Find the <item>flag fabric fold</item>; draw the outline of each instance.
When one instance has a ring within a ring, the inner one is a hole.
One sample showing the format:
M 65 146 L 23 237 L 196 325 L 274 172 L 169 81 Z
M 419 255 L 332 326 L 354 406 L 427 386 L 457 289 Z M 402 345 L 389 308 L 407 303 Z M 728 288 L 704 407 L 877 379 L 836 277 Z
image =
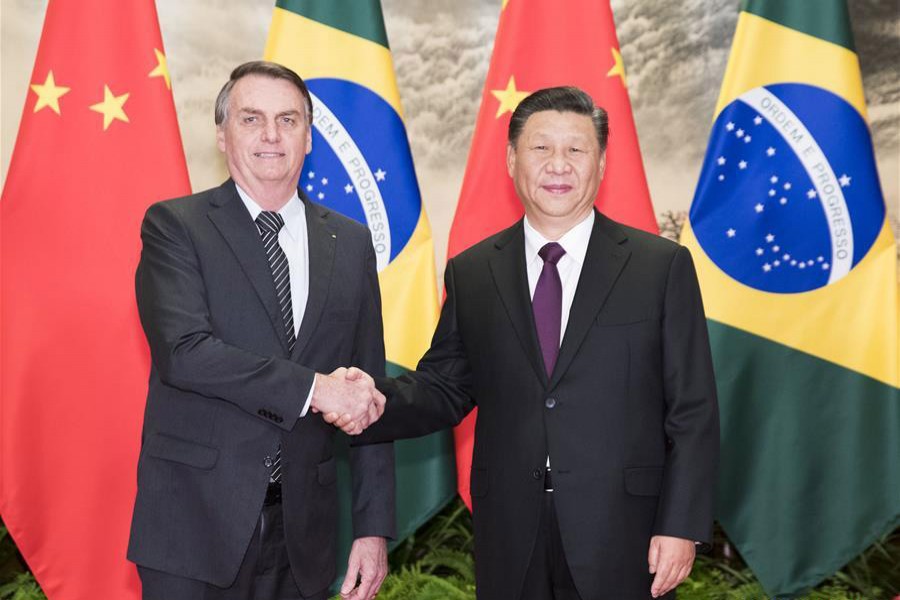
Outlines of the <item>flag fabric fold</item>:
M 879 183 L 848 12 L 844 0 L 811 3 L 750 0 L 743 3 L 716 111 L 709 144 L 682 241 L 693 251 L 709 321 L 721 408 L 723 449 L 719 487 L 719 519 L 730 538 L 771 595 L 798 594 L 824 580 L 900 521 L 900 378 L 896 249 Z
M 432 236 L 415 174 L 379 0 L 277 0 L 263 57 L 293 69 L 306 81 L 313 99 L 313 150 L 305 161 L 299 184 L 312 199 L 369 226 L 377 259 L 382 298 L 388 376 L 395 376 L 414 368 L 428 347 L 437 321 L 438 305 Z M 396 442 L 398 536 L 402 540 L 442 508 L 453 496 L 453 459 L 450 433 L 442 432 L 424 438 Z M 349 477 L 345 460 L 341 468 L 342 502 L 349 506 Z M 349 520 L 341 522 L 341 540 L 345 557 L 351 537 Z
M 606 171 L 596 202 L 597 209 L 617 221 L 655 233 L 658 229 L 653 212 L 626 86 L 626 78 L 609 1 L 569 0 L 561 10 L 559 3 L 551 0 L 504 0 L 460 196 L 450 235 L 448 254 L 451 258 L 480 240 L 509 226 L 523 215 L 523 209 L 506 170 L 505 151 L 509 119 L 519 102 L 530 93 L 542 88 L 574 84 L 586 91 L 609 113 L 610 131 Z M 471 508 L 469 485 L 476 409 L 455 430 L 459 494 Z
M 140 250 L 140 225 L 145 209 L 155 201 L 189 193 L 190 189 L 155 6 L 152 0 L 112 3 L 99 0 L 49 3 L 20 127 L 0 205 L 0 263 L 2 267 L 0 427 L 0 514 L 44 592 L 53 600 L 138 599 L 140 582 L 125 555 L 136 484 L 136 468 L 150 359 L 138 319 L 134 296 L 134 274 Z

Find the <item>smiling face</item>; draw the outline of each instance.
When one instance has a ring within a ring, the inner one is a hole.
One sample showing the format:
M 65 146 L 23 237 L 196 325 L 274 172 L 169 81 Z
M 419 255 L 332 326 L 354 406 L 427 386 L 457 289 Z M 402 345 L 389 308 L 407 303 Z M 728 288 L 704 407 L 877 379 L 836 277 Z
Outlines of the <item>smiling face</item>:
M 527 119 L 515 144 L 507 146 L 507 167 L 530 223 L 548 239 L 557 239 L 589 215 L 605 170 L 605 153 L 601 151 L 591 116 L 549 110 L 536 112 Z
M 304 99 L 299 90 L 290 81 L 257 75 L 248 75 L 235 82 L 228 99 L 226 120 L 217 127 L 217 145 L 226 156 L 227 165 L 232 178 L 259 203 L 271 203 L 273 194 L 286 203 L 296 187 L 305 156 L 311 149 L 311 132 Z

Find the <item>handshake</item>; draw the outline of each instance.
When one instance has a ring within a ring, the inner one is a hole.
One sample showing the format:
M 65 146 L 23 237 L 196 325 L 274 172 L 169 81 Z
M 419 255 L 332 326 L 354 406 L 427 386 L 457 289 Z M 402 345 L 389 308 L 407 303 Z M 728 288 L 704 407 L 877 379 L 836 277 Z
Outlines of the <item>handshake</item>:
M 325 421 L 338 427 L 350 435 L 359 435 L 371 424 L 378 420 L 383 413 L 386 401 L 385 396 L 378 391 L 371 376 L 356 367 L 346 368 L 342 367 L 337 369 L 329 375 L 315 374 L 315 387 L 310 405 L 313 412 L 321 413 Z

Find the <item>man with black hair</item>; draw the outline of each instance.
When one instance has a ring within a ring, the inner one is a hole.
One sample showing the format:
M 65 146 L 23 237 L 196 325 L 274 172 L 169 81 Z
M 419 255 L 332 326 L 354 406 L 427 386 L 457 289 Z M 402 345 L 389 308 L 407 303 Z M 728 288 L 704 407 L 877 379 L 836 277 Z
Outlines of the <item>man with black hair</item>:
M 510 121 L 506 161 L 526 215 L 521 221 L 449 260 L 445 275 L 446 299 L 432 344 L 415 371 L 394 379 L 377 378 L 377 386 L 388 398 L 385 415 L 358 439 L 367 442 L 417 436 L 455 425 L 478 405 L 471 479 L 478 597 L 487 600 L 628 600 L 671 595 L 692 568 L 696 543 L 710 543 L 718 446 L 718 411 L 706 324 L 694 268 L 688 250 L 662 238 L 613 222 L 592 207 L 606 167 L 607 115 L 586 93 L 572 86 L 540 90 L 520 102 Z M 346 427 L 353 420 L 331 412 L 325 419 Z M 369 380 L 360 369 L 341 372 L 350 380 Z

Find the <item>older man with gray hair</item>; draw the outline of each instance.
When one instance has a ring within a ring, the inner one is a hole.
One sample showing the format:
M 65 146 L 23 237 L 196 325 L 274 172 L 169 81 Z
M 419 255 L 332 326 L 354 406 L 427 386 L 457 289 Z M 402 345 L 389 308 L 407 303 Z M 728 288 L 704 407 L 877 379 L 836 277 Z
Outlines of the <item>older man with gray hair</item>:
M 385 365 L 379 290 L 371 236 L 365 227 L 310 201 L 297 186 L 305 156 L 311 149 L 311 100 L 305 84 L 291 69 L 261 60 L 236 67 L 216 100 L 217 141 L 232 177 L 221 186 L 191 196 L 158 203 L 148 210 L 142 228 L 143 249 L 136 277 L 137 303 L 152 358 L 138 475 L 138 490 L 127 557 L 138 565 L 145 600 L 324 599 L 335 576 L 337 512 L 335 430 L 319 413 L 337 412 L 354 422 L 344 430 L 355 434 L 380 416 L 385 400 L 369 381 L 348 381 L 327 374 L 340 365 L 353 364 L 380 373 Z M 387 571 L 385 538 L 395 535 L 393 445 L 384 444 L 351 450 L 354 543 L 342 592 L 349 598 L 373 598 Z

